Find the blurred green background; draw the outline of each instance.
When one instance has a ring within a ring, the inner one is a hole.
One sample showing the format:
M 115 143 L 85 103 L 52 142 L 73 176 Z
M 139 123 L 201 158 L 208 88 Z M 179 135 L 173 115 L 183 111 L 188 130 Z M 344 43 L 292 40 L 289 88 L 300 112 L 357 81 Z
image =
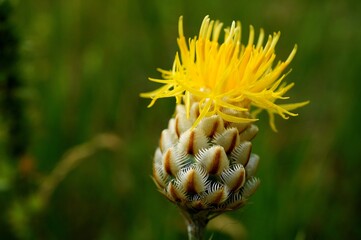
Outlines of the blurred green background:
M 282 35 L 277 47 L 278 59 L 285 59 L 296 42 L 300 48 L 291 66 L 293 70 L 286 80 L 297 84 L 288 94 L 293 101 L 311 100 L 311 104 L 297 111 L 300 115 L 287 121 L 276 119 L 279 132 L 275 133 L 269 128 L 267 114 L 262 115 L 258 124 L 260 131 L 253 144 L 253 151 L 262 157 L 257 175 L 263 182 L 248 206 L 210 224 L 207 235 L 218 239 L 360 239 L 361 183 L 360 97 L 361 45 L 361 1 L 264 0 L 244 1 L 171 1 L 157 0 L 59 1 L 31 0 L 12 1 L 13 11 L 4 7 L 4 0 L 0 0 L 1 13 L 10 19 L 2 23 L 0 31 L 9 26 L 7 34 L 0 35 L 1 40 L 11 35 L 15 38 L 12 48 L 18 51 L 17 60 L 2 60 L 1 87 L 0 152 L 0 239 L 186 239 L 186 229 L 182 218 L 177 209 L 158 193 L 150 177 L 153 155 L 161 131 L 174 111 L 174 99 L 159 100 L 154 108 L 146 109 L 149 100 L 139 98 L 139 93 L 155 89 L 158 85 L 148 82 L 147 77 L 159 77 L 156 67 L 171 68 L 176 50 L 177 24 L 179 16 L 183 15 L 186 36 L 192 37 L 197 34 L 205 14 L 230 26 L 232 20 L 242 20 L 244 37 L 248 35 L 248 25 L 253 24 L 256 29 L 263 27 L 268 34 L 280 30 Z M 6 80 L 7 73 L 16 76 Z

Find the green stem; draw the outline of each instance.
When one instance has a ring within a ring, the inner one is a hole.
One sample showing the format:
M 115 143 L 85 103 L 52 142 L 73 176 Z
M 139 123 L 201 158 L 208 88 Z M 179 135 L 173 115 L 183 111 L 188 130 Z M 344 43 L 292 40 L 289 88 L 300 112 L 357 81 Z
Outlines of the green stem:
M 188 239 L 191 240 L 202 240 L 204 239 L 205 231 L 208 221 L 209 221 L 207 215 L 198 213 L 199 214 L 185 213 L 184 214 L 186 220 L 188 235 Z

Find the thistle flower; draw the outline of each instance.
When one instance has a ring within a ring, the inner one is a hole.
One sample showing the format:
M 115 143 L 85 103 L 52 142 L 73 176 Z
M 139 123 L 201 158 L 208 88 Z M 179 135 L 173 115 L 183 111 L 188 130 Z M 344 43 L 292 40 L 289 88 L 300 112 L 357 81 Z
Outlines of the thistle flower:
M 175 97 L 177 104 L 174 117 L 169 120 L 168 128 L 162 131 L 158 147 L 154 155 L 153 172 L 154 181 L 159 191 L 169 200 L 179 206 L 188 224 L 189 239 L 201 239 L 205 227 L 208 221 L 221 213 L 242 207 L 259 186 L 259 180 L 254 176 L 259 162 L 259 157 L 251 152 L 252 146 L 251 140 L 256 136 L 258 129 L 254 124 L 257 114 L 264 109 L 268 112 L 272 129 L 276 131 L 274 120 L 274 113 L 286 119 L 297 114 L 290 111 L 309 103 L 277 104 L 276 101 L 287 99 L 285 93 L 294 85 L 283 83 L 286 74 L 282 73 L 292 60 L 297 50 L 296 45 L 284 62 L 280 61 L 274 66 L 275 48 L 281 33 L 270 35 L 264 46 L 263 42 L 265 35 L 261 28 L 256 44 L 254 30 L 251 25 L 247 46 L 241 43 L 241 24 L 233 22 L 231 26 L 225 29 L 224 41 L 220 45 L 219 40 L 223 24 L 206 16 L 203 21 L 198 36 L 188 40 L 188 45 L 183 30 L 183 19 L 179 19 L 179 36 L 178 40 L 179 50 L 176 54 L 172 69 L 168 70 L 158 69 L 162 74 L 162 79 L 149 78 L 153 81 L 164 85 L 158 89 L 140 96 L 152 99 L 149 108 L 160 98 Z

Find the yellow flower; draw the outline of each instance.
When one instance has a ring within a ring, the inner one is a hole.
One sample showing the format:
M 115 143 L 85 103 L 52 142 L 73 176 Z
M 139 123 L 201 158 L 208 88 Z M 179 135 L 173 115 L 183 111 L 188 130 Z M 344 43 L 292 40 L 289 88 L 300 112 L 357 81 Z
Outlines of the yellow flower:
M 183 20 L 180 16 L 178 27 L 179 31 L 178 45 L 180 50 L 176 54 L 172 69 L 168 70 L 158 69 L 162 74 L 163 79 L 150 78 L 150 80 L 165 85 L 156 90 L 148 93 L 142 93 L 140 96 L 153 99 L 148 107 L 152 106 L 158 98 L 175 97 L 178 103 L 184 102 L 188 117 L 191 105 L 191 98 L 199 101 L 200 115 L 193 125 L 196 126 L 203 117 L 219 114 L 226 121 L 239 123 L 256 121 L 255 116 L 262 110 L 267 110 L 269 114 L 271 127 L 276 131 L 274 120 L 274 113 L 286 119 L 297 114 L 289 112 L 308 103 L 304 102 L 291 104 L 275 104 L 276 99 L 289 99 L 283 95 L 295 84 L 287 84 L 283 82 L 286 75 L 282 72 L 289 65 L 296 53 L 297 48 L 296 44 L 285 62 L 280 61 L 273 67 L 276 56 L 275 48 L 280 36 L 279 32 L 269 36 L 267 42 L 263 45 L 265 35 L 262 28 L 256 43 L 254 29 L 251 25 L 247 46 L 241 43 L 241 24 L 233 22 L 231 27 L 225 28 L 224 42 L 220 44 L 219 39 L 223 24 L 206 16 L 202 23 L 198 37 L 191 38 L 187 41 L 183 32 Z M 252 113 L 252 117 L 241 117 L 224 110 L 229 109 L 238 112 L 250 113 L 252 106 L 256 108 Z

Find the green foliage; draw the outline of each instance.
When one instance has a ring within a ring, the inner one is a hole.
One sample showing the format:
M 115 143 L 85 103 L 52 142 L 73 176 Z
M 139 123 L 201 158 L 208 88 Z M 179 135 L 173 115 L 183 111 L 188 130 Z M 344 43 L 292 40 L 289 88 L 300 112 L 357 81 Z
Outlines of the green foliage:
M 291 65 L 293 70 L 286 80 L 297 84 L 290 94 L 294 101 L 312 100 L 310 104 L 298 111 L 300 115 L 287 121 L 276 119 L 279 133 L 273 133 L 269 127 L 267 117 L 261 115 L 258 124 L 260 131 L 253 144 L 253 151 L 261 157 L 258 174 L 262 184 L 245 208 L 228 215 L 247 231 L 247 239 L 361 239 L 359 214 L 361 194 L 361 161 L 360 135 L 358 130 L 360 95 L 359 67 L 361 60 L 361 30 L 359 26 L 361 7 L 360 1 L 307 1 L 261 0 L 227 3 L 223 1 L 139 1 L 114 0 L 104 1 L 46 1 L 34 0 L 14 1 L 11 13 L 9 1 L 0 0 L 0 98 L 1 102 L 0 131 L 0 239 L 7 239 L 186 239 L 185 224 L 177 209 L 158 193 L 151 178 L 152 157 L 161 132 L 173 112 L 174 100 L 161 100 L 151 109 L 147 109 L 148 100 L 139 98 L 138 94 L 155 88 L 146 77 L 158 77 L 157 67 L 170 68 L 177 48 L 176 41 L 178 16 L 183 15 L 186 34 L 190 36 L 196 35 L 203 17 L 208 14 L 214 19 L 220 19 L 228 26 L 232 20 L 241 20 L 244 28 L 253 23 L 256 29 L 263 27 L 267 33 L 280 30 L 282 34 L 276 50 L 281 60 L 285 58 L 296 42 L 299 46 L 297 54 Z M 236 239 L 240 236 L 227 230 L 231 223 L 220 221 L 208 230 L 208 239 Z M 17 87 L 5 91 L 5 80 Z M 5 99 L 10 99 L 12 104 L 5 103 Z

